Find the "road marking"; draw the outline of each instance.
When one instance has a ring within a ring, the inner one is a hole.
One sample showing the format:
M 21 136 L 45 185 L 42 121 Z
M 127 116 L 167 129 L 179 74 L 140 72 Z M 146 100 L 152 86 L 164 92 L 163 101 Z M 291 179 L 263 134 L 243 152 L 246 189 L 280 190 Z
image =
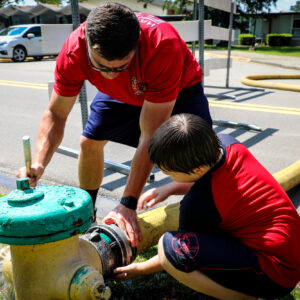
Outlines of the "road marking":
M 231 102 L 223 101 L 222 102 L 213 100 L 209 100 L 209 102 L 210 106 L 214 107 L 218 107 L 232 109 L 240 110 L 255 111 L 273 113 L 282 114 L 295 115 L 299 115 L 300 117 L 300 108 L 295 108 L 276 106 L 260 105 L 256 104 L 236 103 Z
M 251 62 L 252 60 L 252 59 L 245 57 L 231 55 L 231 59 L 242 62 Z M 205 52 L 204 55 L 209 57 L 226 58 L 227 58 L 227 55 L 223 54 L 212 53 L 210 52 Z
M 0 85 L 9 86 L 19 87 L 35 89 L 41 89 L 43 90 L 48 89 L 48 85 L 46 84 L 42 84 L 26 82 L 12 81 L 4 80 L 0 80 Z
M 255 104 L 239 103 L 224 101 L 209 100 L 210 106 L 215 107 L 225 108 L 238 110 L 242 110 L 255 111 L 272 113 L 292 115 L 296 115 L 300 116 L 300 108 L 296 108 L 276 106 L 272 106 Z M 37 89 L 48 90 L 48 84 L 42 84 L 16 81 L 0 80 L 0 85 L 26 88 Z

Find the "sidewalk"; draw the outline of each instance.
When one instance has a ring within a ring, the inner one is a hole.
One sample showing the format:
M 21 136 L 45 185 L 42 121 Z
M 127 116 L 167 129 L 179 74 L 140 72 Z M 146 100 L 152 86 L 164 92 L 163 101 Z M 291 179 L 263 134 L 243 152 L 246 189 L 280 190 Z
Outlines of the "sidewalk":
M 257 53 L 253 51 L 231 51 L 231 59 L 239 61 L 256 63 L 274 66 L 283 68 L 296 70 L 300 71 L 300 57 L 282 56 Z M 227 50 L 205 50 L 204 52 L 205 56 L 210 57 L 227 58 L 228 52 Z

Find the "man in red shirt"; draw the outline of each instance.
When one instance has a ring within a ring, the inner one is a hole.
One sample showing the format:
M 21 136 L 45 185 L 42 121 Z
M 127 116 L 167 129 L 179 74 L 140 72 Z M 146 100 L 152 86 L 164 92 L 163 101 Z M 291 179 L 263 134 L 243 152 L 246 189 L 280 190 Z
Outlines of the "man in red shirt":
M 31 185 L 35 185 L 62 139 L 66 120 L 85 80 L 89 80 L 99 91 L 92 103 L 89 117 L 80 141 L 79 170 L 80 187 L 89 192 L 95 205 L 97 193 L 102 181 L 104 165 L 103 149 L 108 140 L 138 147 L 132 161 L 130 174 L 120 204 L 108 215 L 116 220 L 118 225 L 127 235 L 133 246 L 137 246 L 141 234 L 137 223 L 136 210 L 137 202 L 152 168 L 147 150 L 151 136 L 158 127 L 173 114 L 186 112 L 199 115 L 211 125 L 212 121 L 210 115 L 207 100 L 203 93 L 202 82 L 202 70 L 189 49 L 174 28 L 166 22 L 148 14 L 140 13 L 135 14 L 128 7 L 114 3 L 107 3 L 96 8 L 90 13 L 86 23 L 84 23 L 71 34 L 63 46 L 56 63 L 54 89 L 49 104 L 44 113 L 39 127 L 36 150 L 30 174 L 26 174 L 24 168 L 19 170 L 18 177 L 29 176 L 31 180 Z

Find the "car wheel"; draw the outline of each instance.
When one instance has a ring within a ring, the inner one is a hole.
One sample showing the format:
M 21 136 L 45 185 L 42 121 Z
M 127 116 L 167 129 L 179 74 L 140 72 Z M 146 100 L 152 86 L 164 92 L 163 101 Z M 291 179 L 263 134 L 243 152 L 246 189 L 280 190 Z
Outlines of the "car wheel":
M 40 61 L 43 59 L 43 56 L 34 56 L 33 58 L 35 59 L 33 60 Z
M 24 61 L 27 55 L 26 49 L 24 47 L 18 46 L 16 47 L 15 47 L 13 51 L 13 55 L 12 60 L 15 62 L 20 62 Z

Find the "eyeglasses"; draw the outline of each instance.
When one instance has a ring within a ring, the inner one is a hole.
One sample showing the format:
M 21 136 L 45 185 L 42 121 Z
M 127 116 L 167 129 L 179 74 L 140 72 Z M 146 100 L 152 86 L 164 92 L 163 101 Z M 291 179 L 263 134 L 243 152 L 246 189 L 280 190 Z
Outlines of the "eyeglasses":
M 136 50 L 134 63 L 129 67 L 127 68 L 107 68 L 109 67 L 101 68 L 95 67 L 92 63 L 90 57 L 90 49 L 88 44 L 88 40 L 86 36 L 86 40 L 87 54 L 90 67 L 95 70 L 98 71 L 106 73 L 116 73 L 128 71 L 132 69 L 136 66 L 137 56 L 137 50 Z

